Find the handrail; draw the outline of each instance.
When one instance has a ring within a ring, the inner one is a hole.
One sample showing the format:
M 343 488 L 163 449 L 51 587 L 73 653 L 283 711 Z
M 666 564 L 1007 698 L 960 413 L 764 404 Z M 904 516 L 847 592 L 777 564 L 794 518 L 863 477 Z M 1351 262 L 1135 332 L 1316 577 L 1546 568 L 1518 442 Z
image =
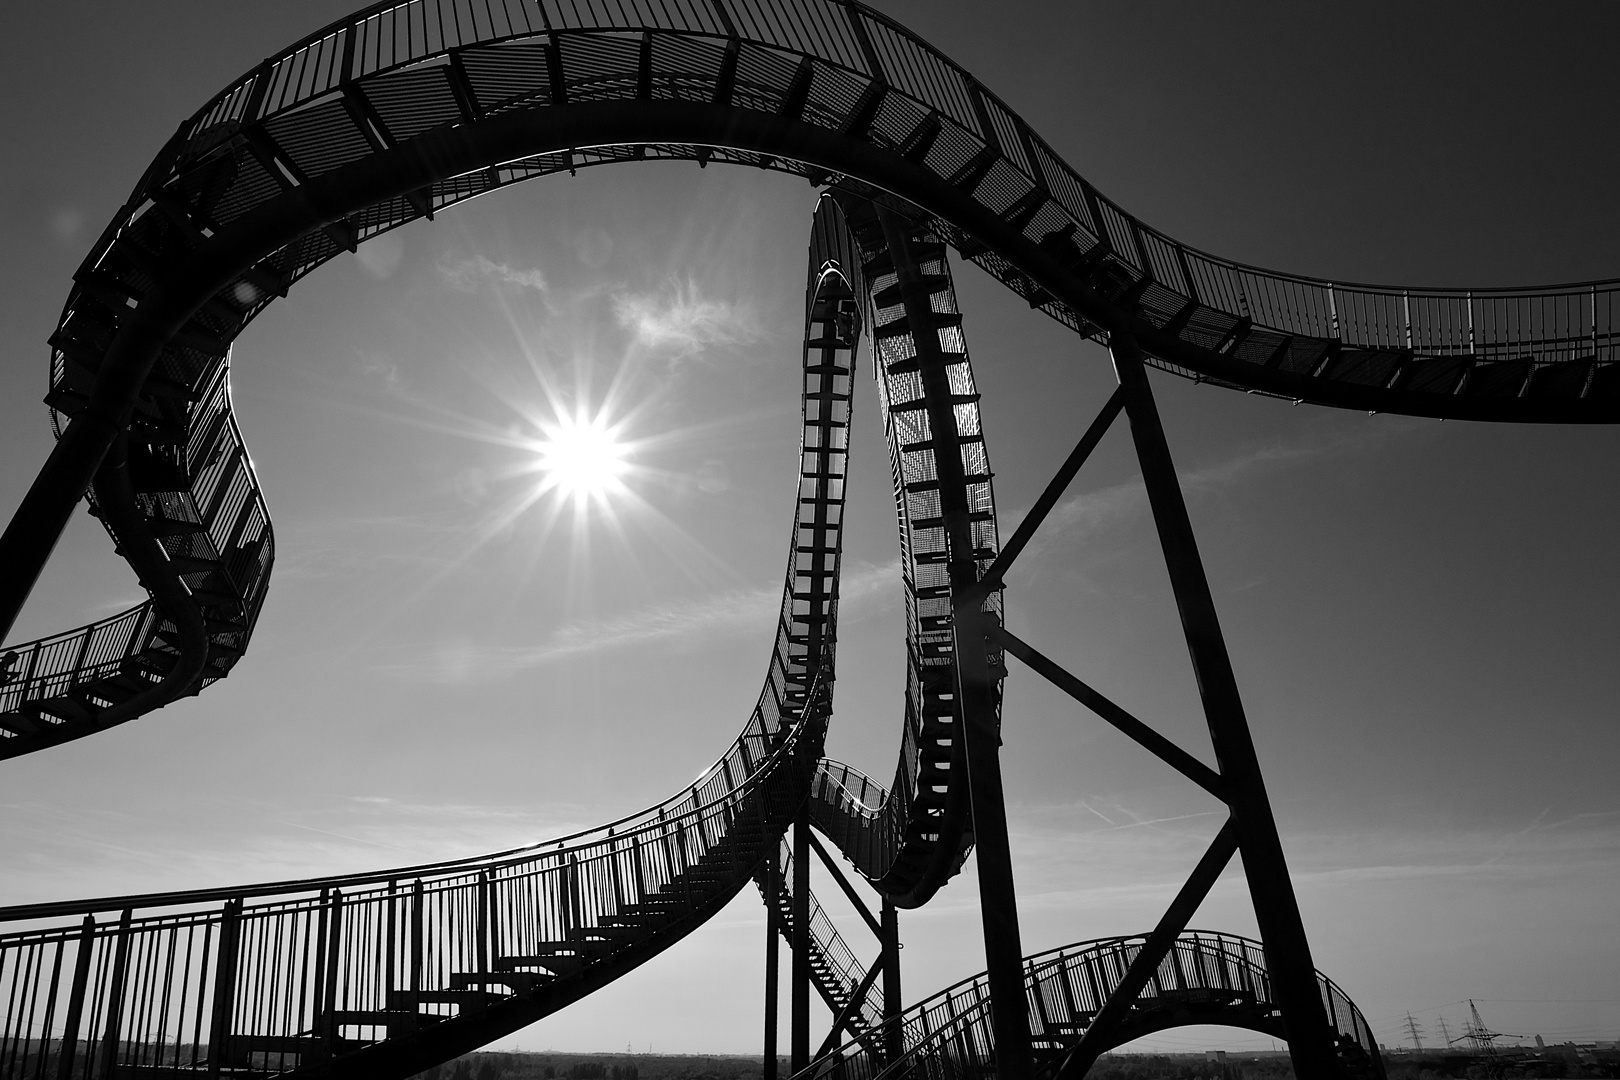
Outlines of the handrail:
M 976 1068 L 994 1061 L 987 980 L 981 972 L 933 994 L 855 1040 L 851 1040 L 813 1062 L 796 1077 L 830 1080 L 869 1080 L 904 1076 L 926 1063 L 931 1077 L 977 1076 Z M 1147 938 L 1142 935 L 1093 939 L 1034 954 L 1023 960 L 1031 1029 L 1037 1040 L 1052 1044 L 1039 1056 L 1042 1069 L 1054 1068 L 1067 1048 L 1074 1045 Z M 1258 941 L 1227 933 L 1184 930 L 1139 998 L 1139 1009 L 1150 1009 L 1161 999 L 1179 1007 L 1192 995 L 1208 990 L 1213 1007 L 1226 1000 L 1226 1021 L 1244 1026 L 1274 1022 L 1263 945 Z M 1360 1011 L 1337 984 L 1319 971 L 1317 977 L 1331 1021 L 1341 1035 L 1372 1060 L 1378 1060 L 1377 1042 Z M 897 1026 L 905 1048 L 899 1060 L 887 1061 L 877 1049 Z M 1215 1014 L 1196 1022 L 1223 1022 Z M 1125 1030 L 1117 1041 L 1135 1037 Z
M 988 143 L 1005 142 L 1004 151 L 1029 183 L 1044 183 L 1092 241 L 1106 243 L 1138 273 L 1162 273 L 1184 285 L 1196 284 L 1188 258 L 1203 272 L 1227 277 L 1221 284 L 1244 307 L 1254 299 L 1240 284 L 1242 278 L 1319 290 L 1322 295 L 1296 298 L 1311 309 L 1305 320 L 1282 318 L 1276 328 L 1304 332 L 1318 319 L 1329 293 L 1394 302 L 1461 300 L 1473 305 L 1513 299 L 1570 300 L 1604 298 L 1609 301 L 1610 329 L 1586 334 L 1614 347 L 1613 294 L 1620 290 L 1620 277 L 1528 286 L 1459 287 L 1364 283 L 1279 271 L 1219 256 L 1176 240 L 1133 216 L 1082 178 L 1000 97 L 978 82 L 968 71 L 889 16 L 855 0 L 824 0 L 797 5 L 797 25 L 769 18 L 749 0 L 728 0 L 730 17 L 716 18 L 716 9 L 705 3 L 661 4 L 655 14 L 633 5 L 640 18 L 612 18 L 591 25 L 569 21 L 560 5 L 494 0 L 458 5 L 449 0 L 410 0 L 375 4 L 327 25 L 240 76 L 182 125 L 176 141 L 190 142 L 217 124 L 260 121 L 300 107 L 332 91 L 350 77 L 341 68 L 347 57 L 354 77 L 374 77 L 418 63 L 438 52 L 541 34 L 552 40 L 608 29 L 626 32 L 667 32 L 797 50 L 857 75 L 887 77 L 891 89 L 943 114 Z M 346 42 L 392 16 L 396 39 L 402 22 L 416 28 L 403 52 L 390 51 L 390 63 L 366 63 L 364 50 Z M 890 34 L 865 54 L 838 23 L 839 13 Z M 1342 338 L 1349 344 L 1388 345 L 1375 333 Z M 1364 327 L 1394 322 L 1393 310 L 1386 317 L 1362 319 Z M 936 77 L 946 71 L 960 82 L 952 87 Z M 461 6 L 469 12 L 469 27 L 456 17 Z M 1104 221 L 1091 220 L 1091 209 L 1106 210 Z M 1197 295 L 1198 288 L 1175 288 L 1180 296 Z M 135 206 L 145 192 L 138 188 L 130 200 Z M 882 70 L 882 52 L 895 70 Z M 1134 233 L 1145 242 L 1119 242 Z

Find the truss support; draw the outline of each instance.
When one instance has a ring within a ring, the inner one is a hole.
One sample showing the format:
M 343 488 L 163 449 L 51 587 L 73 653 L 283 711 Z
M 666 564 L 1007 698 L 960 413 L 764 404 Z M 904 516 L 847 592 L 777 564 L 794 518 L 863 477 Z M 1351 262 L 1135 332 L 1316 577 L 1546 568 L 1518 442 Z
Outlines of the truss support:
M 1082 1080 L 1160 965 L 1237 849 L 1236 831 L 1230 817 L 1142 947 L 1121 980 L 1055 1074 L 1055 1080 Z
M 1131 431 L 1185 635 L 1233 823 L 1278 1005 L 1281 1009 L 1296 1076 L 1328 1078 L 1343 1075 L 1316 982 L 1315 968 L 1231 663 L 1139 347 L 1128 335 L 1114 334 L 1110 346 Z

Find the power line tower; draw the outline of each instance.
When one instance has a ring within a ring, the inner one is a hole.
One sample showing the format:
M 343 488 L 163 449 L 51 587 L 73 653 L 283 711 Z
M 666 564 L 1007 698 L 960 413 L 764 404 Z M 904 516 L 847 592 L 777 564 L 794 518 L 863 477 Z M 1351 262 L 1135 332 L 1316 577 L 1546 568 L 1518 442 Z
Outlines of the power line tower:
M 1443 1015 L 1438 1018 L 1438 1022 L 1441 1032 L 1443 1043 L 1448 1047 L 1456 1040 L 1451 1037 L 1449 1033 L 1449 1028 Z
M 1494 1057 L 1497 1053 L 1496 1040 L 1506 1037 L 1518 1038 L 1523 1036 L 1511 1036 L 1489 1029 L 1484 1023 L 1473 1000 L 1469 999 L 1470 1021 L 1465 1024 L 1464 1035 L 1460 1037 L 1468 1040 L 1478 1054 Z
M 1423 1031 L 1421 1027 L 1408 1011 L 1405 1025 L 1416 1050 L 1421 1052 L 1424 1048 L 1422 1040 Z

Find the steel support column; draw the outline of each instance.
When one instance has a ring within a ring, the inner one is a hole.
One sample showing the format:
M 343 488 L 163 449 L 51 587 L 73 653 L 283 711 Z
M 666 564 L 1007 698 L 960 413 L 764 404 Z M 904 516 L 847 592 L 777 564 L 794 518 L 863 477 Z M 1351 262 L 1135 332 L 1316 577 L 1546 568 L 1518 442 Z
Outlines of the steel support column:
M 1314 966 L 1234 674 L 1187 511 L 1139 349 L 1133 338 L 1115 333 L 1109 345 L 1125 400 L 1125 408 L 1168 570 L 1233 821 L 1277 1002 L 1281 1008 L 1295 1072 L 1299 1077 L 1328 1078 L 1343 1076 L 1316 982 Z
M 988 665 L 990 619 L 985 615 L 964 488 L 964 476 L 949 377 L 937 331 L 913 333 L 935 450 L 942 514 L 950 547 L 948 569 L 952 589 L 958 705 L 966 762 L 999 1080 L 1029 1080 L 1034 1067 L 1024 988 L 1022 951 L 999 757 L 1000 733 L 996 724 L 998 684 Z M 881 206 L 876 208 L 911 327 L 933 327 L 929 295 L 912 252 L 906 223 Z
M 777 1058 L 779 998 L 779 921 L 778 902 L 780 882 L 780 861 L 779 850 L 773 848 L 768 858 L 765 885 L 766 929 L 763 1071 L 762 1080 L 777 1080 Z
M 882 931 L 880 939 L 882 951 L 883 1017 L 888 1026 L 884 1050 L 890 1063 L 897 1060 L 904 1050 L 904 1039 L 900 1026 L 896 1021 L 903 1008 L 901 981 L 897 908 L 885 898 L 882 905 L 880 918 Z
M 794 1074 L 805 1068 L 810 1062 L 810 1038 L 809 1025 L 811 982 L 808 903 L 810 892 L 809 800 L 805 799 L 800 806 L 793 826 L 792 943 L 790 1069 Z

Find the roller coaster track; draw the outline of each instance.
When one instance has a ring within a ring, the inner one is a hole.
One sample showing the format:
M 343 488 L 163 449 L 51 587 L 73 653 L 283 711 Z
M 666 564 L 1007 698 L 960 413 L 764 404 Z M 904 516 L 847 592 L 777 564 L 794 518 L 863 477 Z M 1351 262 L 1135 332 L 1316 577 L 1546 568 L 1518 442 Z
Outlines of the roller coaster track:
M 1615 281 L 1526 289 L 1456 290 L 1353 285 L 1267 271 L 1205 254 L 1159 233 L 1102 195 L 972 76 L 887 17 L 848 0 L 415 0 L 371 6 L 266 59 L 179 126 L 82 263 L 52 341 L 49 403 L 60 440 L 0 542 L 0 630 L 9 629 L 74 506 L 84 494 L 151 597 L 124 615 L 0 653 L 0 757 L 16 757 L 123 723 L 225 676 L 247 647 L 275 555 L 269 517 L 229 407 L 230 344 L 266 306 L 323 263 L 380 233 L 512 183 L 587 166 L 658 158 L 730 163 L 793 173 L 834 189 L 817 214 L 807 295 L 803 464 L 788 579 L 767 686 L 743 736 L 697 787 L 609 829 L 487 859 L 316 881 L 0 911 L 0 989 L 7 993 L 0 1077 L 30 1075 L 54 1052 L 61 1076 L 218 1072 L 402 1075 L 534 1019 L 619 975 L 692 929 L 774 856 L 793 808 L 810 798 L 815 823 L 895 905 L 921 905 L 959 868 L 971 844 L 1006 841 L 968 810 L 967 779 L 999 725 L 1001 647 L 1038 667 L 1044 658 L 1000 628 L 996 531 L 977 405 L 944 253 L 951 247 L 1055 320 L 1114 346 L 1132 419 L 1157 430 L 1138 362 L 1218 385 L 1344 408 L 1497 421 L 1591 423 L 1620 420 Z M 892 791 L 817 759 L 830 693 L 850 384 L 859 331 L 871 334 L 900 513 L 908 614 L 907 717 Z M 1182 761 L 1178 767 L 1224 798 L 1237 788 Z M 830 964 L 824 994 L 849 973 Z

